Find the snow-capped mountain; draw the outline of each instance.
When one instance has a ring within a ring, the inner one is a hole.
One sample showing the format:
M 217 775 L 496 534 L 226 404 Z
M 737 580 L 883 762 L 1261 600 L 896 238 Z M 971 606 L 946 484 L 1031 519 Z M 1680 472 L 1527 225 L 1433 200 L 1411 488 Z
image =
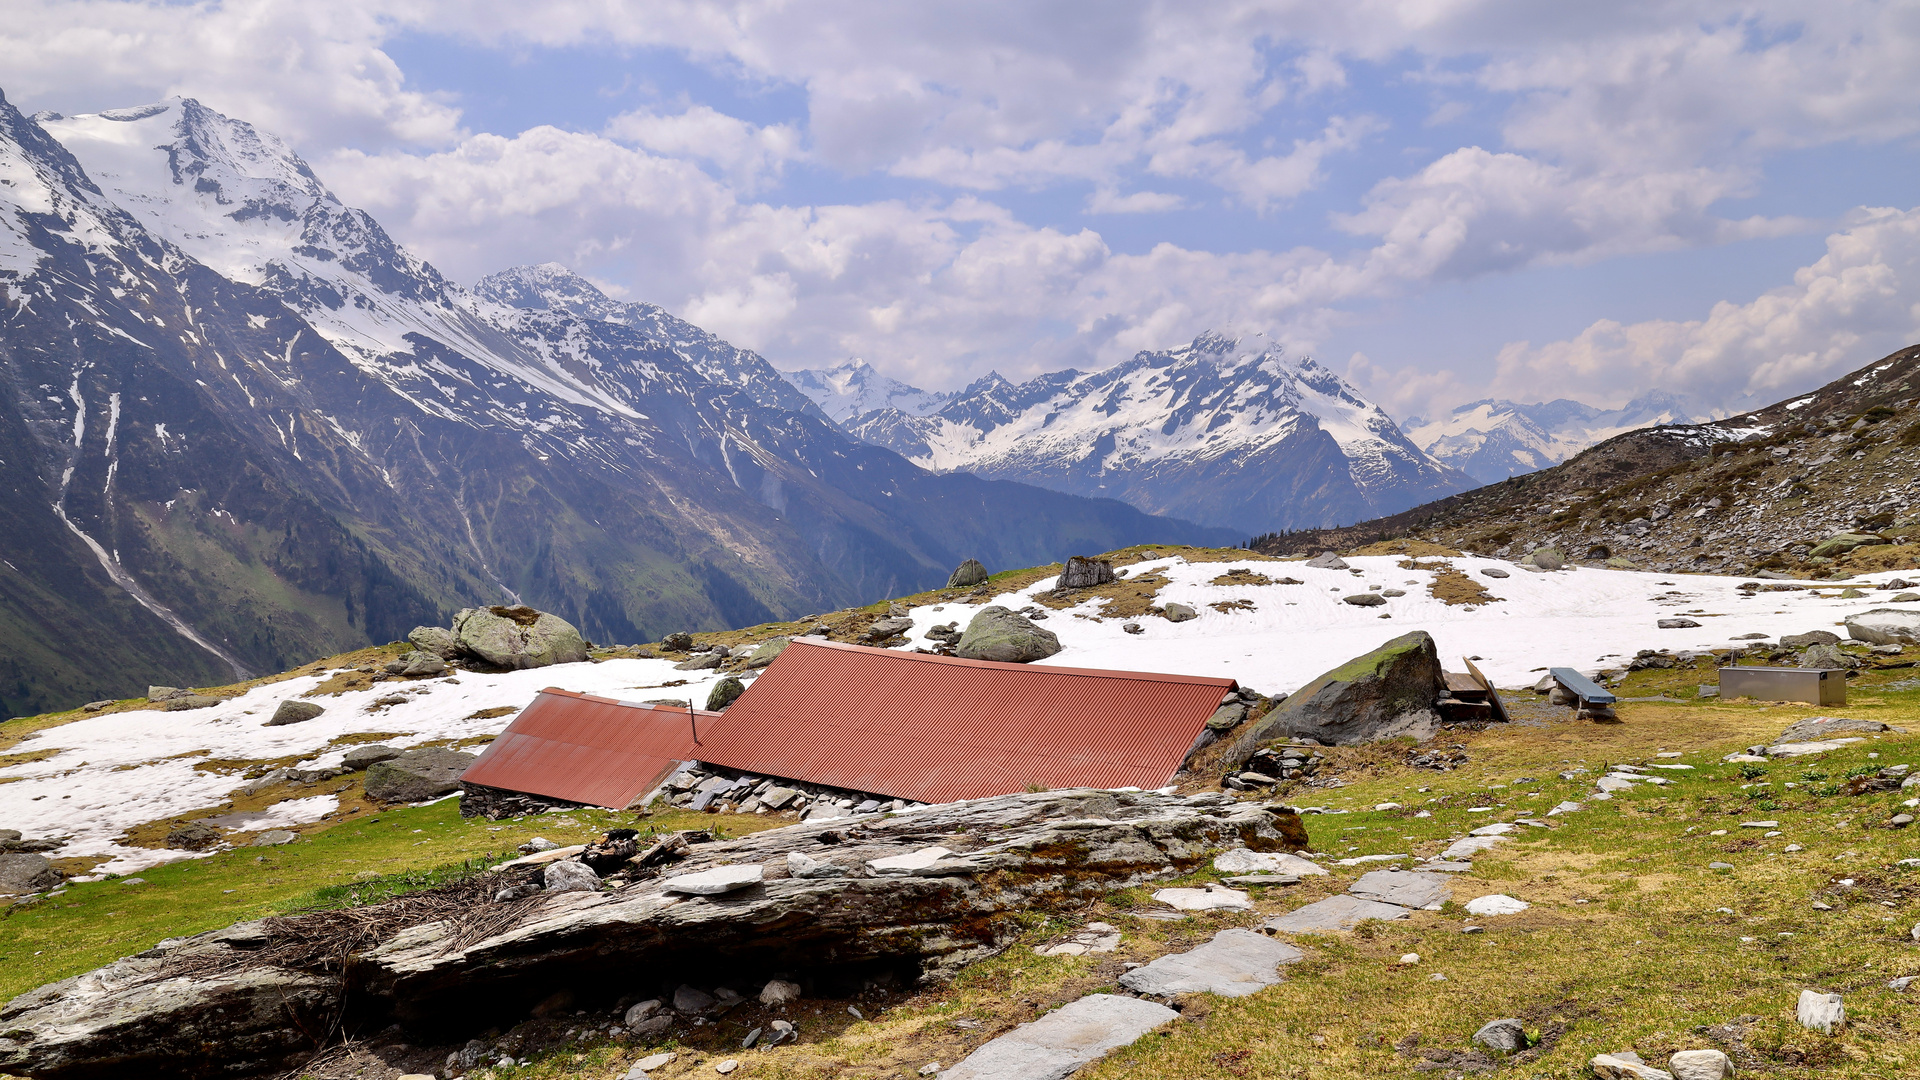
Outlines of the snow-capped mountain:
M 867 414 L 883 409 L 892 409 L 908 416 L 925 416 L 936 412 L 956 395 L 948 393 L 928 392 L 885 376 L 863 361 L 852 359 L 834 367 L 781 372 L 783 376 L 837 423 L 848 424 Z
M 1714 419 L 1707 411 L 1677 396 L 1656 389 L 1615 410 L 1605 410 L 1567 399 L 1529 405 L 1491 398 L 1459 406 L 1448 415 L 1431 421 L 1415 418 L 1407 422 L 1407 436 L 1429 454 L 1486 484 L 1560 463 L 1584 449 L 1628 431 L 1660 425 L 1704 423 Z
M 1175 350 L 1142 353 L 1103 372 L 1053 372 L 1017 386 L 995 373 L 974 382 L 927 416 L 884 407 L 842 423 L 859 438 L 894 449 L 925 468 L 1017 480 L 1066 492 L 1119 498 L 1142 509 L 1255 533 L 1360 521 L 1473 486 L 1470 478 L 1420 452 L 1385 413 L 1337 376 L 1306 357 L 1293 357 L 1260 335 L 1238 340 L 1210 332 Z
M 550 269 L 469 293 L 394 242 L 374 218 L 341 203 L 281 140 L 186 99 L 86 116 L 24 118 L 0 95 L 0 491 L 0 716 L 135 692 L 149 682 L 196 686 L 384 640 L 474 603 L 523 601 L 567 617 L 595 641 L 640 641 L 674 629 L 739 625 L 933 585 L 966 556 L 1008 567 L 1139 541 L 1220 542 L 1225 535 L 1102 500 L 1068 499 L 1035 488 L 931 473 L 838 431 L 761 359 L 645 305 L 620 305 Z

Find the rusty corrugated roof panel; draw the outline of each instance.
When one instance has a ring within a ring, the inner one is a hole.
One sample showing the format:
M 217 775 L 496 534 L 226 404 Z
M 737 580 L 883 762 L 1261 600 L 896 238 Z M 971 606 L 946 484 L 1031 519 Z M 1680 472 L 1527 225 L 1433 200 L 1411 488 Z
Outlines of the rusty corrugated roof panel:
M 700 757 L 686 708 L 645 705 L 547 687 L 534 699 L 462 775 L 462 781 L 621 810 L 666 777 L 679 763 Z M 695 710 L 699 737 L 703 742 L 725 719 L 720 713 Z
M 1228 679 L 995 663 L 796 639 L 730 708 L 712 738 L 703 737 L 700 760 L 746 771 L 925 802 L 939 802 L 1069 786 L 1160 788 L 1168 782 L 1233 681 Z

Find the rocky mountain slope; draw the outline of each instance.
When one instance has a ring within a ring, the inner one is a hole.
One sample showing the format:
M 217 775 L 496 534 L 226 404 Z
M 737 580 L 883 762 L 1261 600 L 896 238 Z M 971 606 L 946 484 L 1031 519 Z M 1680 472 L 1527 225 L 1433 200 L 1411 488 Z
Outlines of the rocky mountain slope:
M 1509 401 L 1488 399 L 1465 404 L 1434 420 L 1410 419 L 1405 426 L 1409 439 L 1433 457 L 1464 472 L 1482 483 L 1492 483 L 1556 464 L 1591 445 L 1635 429 L 1664 425 L 1703 423 L 1712 419 L 1705 410 L 1666 392 L 1652 391 L 1615 410 L 1604 410 L 1566 399 L 1528 405 Z
M 1145 353 L 1100 372 L 1060 371 L 1016 385 L 996 374 L 983 377 L 924 416 L 896 405 L 854 416 L 843 425 L 864 441 L 891 448 L 928 469 L 1015 480 L 1076 494 L 1119 498 L 1144 510 L 1252 532 L 1355 522 L 1474 485 L 1470 477 L 1422 453 L 1381 410 L 1331 372 L 1260 337 L 1238 340 L 1209 332 L 1178 349 Z
M 84 117 L 27 117 L 0 101 L 0 485 L 10 502 L 0 532 L 0 716 L 136 692 L 147 683 L 206 684 L 401 635 L 460 606 L 521 599 L 565 616 L 596 641 L 645 639 L 679 627 L 739 625 L 936 583 L 964 557 L 1017 566 L 1140 539 L 1219 541 L 1222 534 L 1148 516 L 1121 504 L 923 471 L 889 452 L 851 440 L 809 410 L 759 359 L 640 304 L 583 316 L 563 305 L 521 306 L 461 289 L 393 241 L 372 217 L 341 204 L 279 139 L 185 99 Z
M 1416 537 L 1497 557 L 1551 545 L 1569 559 L 1639 566 L 1660 571 L 1707 570 L 1730 573 L 1841 577 L 1862 571 L 1917 566 L 1912 543 L 1920 531 L 1920 345 L 1894 353 L 1808 394 L 1713 423 L 1676 425 L 1628 432 L 1581 452 L 1563 464 L 1346 529 L 1309 531 L 1258 538 L 1255 549 L 1277 553 L 1353 546 L 1389 538 Z
M 892 409 L 908 416 L 928 416 L 955 398 L 956 394 L 925 391 L 881 374 L 864 361 L 850 360 L 830 368 L 790 371 L 782 373 L 785 379 L 813 402 L 837 423 L 852 424 L 868 414 L 883 409 Z

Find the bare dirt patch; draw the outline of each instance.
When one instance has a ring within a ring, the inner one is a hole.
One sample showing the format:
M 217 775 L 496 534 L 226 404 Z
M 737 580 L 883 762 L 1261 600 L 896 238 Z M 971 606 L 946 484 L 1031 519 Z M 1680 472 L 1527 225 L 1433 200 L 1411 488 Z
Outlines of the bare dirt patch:
M 1447 563 L 1418 563 L 1408 560 L 1399 564 L 1402 569 L 1417 569 L 1431 571 L 1435 576 L 1429 587 L 1430 595 L 1451 606 L 1473 606 L 1504 601 L 1501 597 L 1494 596 L 1482 584 Z

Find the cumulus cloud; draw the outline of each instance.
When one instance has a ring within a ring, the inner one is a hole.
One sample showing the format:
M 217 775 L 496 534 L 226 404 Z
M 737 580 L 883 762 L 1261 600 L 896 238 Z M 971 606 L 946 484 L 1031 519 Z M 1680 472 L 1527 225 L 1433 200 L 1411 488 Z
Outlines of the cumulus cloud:
M 779 177 L 787 163 L 804 157 L 800 130 L 790 124 L 757 125 L 726 115 L 706 105 L 691 105 L 678 114 L 665 115 L 651 110 L 638 110 L 617 116 L 607 124 L 606 133 L 616 141 L 627 142 L 662 155 L 706 161 L 720 170 L 741 189 L 754 192 Z
M 1828 237 L 1824 257 L 1796 272 L 1793 282 L 1744 303 L 1720 302 L 1703 319 L 1684 321 L 1655 320 L 1625 325 L 1611 320 L 1596 321 L 1575 338 L 1538 346 L 1523 341 L 1506 346 L 1498 357 L 1497 392 L 1509 398 L 1578 392 L 1597 402 L 1620 404 L 1622 387 L 1657 387 L 1728 408 L 1760 405 L 1829 380 L 1920 339 L 1920 210 L 1873 209 L 1860 211 L 1849 227 Z

